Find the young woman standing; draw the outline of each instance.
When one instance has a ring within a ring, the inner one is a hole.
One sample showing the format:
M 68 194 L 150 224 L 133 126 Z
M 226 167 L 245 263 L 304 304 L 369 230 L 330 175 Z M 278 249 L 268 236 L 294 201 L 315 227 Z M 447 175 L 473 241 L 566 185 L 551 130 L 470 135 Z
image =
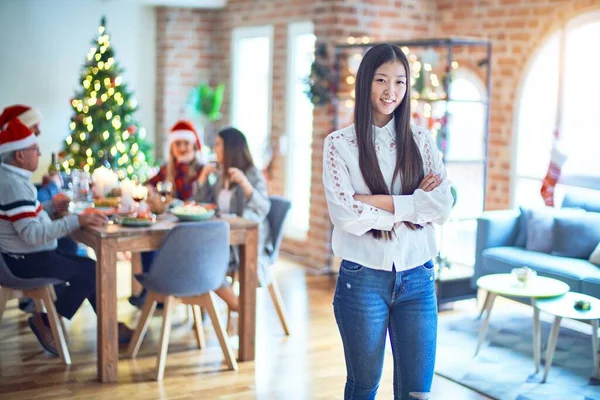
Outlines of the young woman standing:
M 442 224 L 447 220 L 453 203 L 450 187 L 441 157 L 429 132 L 410 124 L 410 72 L 407 58 L 397 46 L 384 44 L 374 46 L 365 55 L 356 74 L 354 124 L 331 134 L 325 139 L 323 177 L 330 216 L 334 226 L 332 244 L 335 255 L 342 258 L 334 299 L 334 311 L 344 348 L 347 371 L 345 399 L 375 399 L 382 371 L 386 336 L 389 332 L 394 361 L 394 399 L 428 399 L 434 370 L 437 326 L 437 309 L 432 258 L 437 254 L 435 231 L 432 223 Z

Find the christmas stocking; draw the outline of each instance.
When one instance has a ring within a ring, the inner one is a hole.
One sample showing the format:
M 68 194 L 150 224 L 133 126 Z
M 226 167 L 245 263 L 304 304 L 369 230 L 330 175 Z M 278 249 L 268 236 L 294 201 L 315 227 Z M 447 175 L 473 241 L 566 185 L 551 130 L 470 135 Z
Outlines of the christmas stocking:
M 547 206 L 554 206 L 554 195 L 555 187 L 560 176 L 562 167 L 568 156 L 558 148 L 556 141 L 555 141 L 552 148 L 550 164 L 546 175 L 543 181 L 541 189 L 541 194 L 544 201 Z

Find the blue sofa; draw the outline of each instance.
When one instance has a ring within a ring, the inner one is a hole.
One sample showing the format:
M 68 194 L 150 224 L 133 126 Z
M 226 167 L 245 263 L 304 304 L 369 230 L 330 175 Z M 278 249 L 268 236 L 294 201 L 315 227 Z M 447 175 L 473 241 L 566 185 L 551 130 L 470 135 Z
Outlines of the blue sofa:
M 499 273 L 510 273 L 513 268 L 527 266 L 537 271 L 538 275 L 558 279 L 568 284 L 572 291 L 583 293 L 600 298 L 600 268 L 584 259 L 562 257 L 550 254 L 532 251 L 520 246 L 515 245 L 521 224 L 520 220 L 521 214 L 519 210 L 486 211 L 478 220 L 477 228 L 476 255 L 474 274 L 471 284 L 475 288 L 477 279 L 485 275 Z M 570 193 L 565 196 L 562 207 L 581 208 L 587 211 L 600 213 L 600 191 L 585 195 Z

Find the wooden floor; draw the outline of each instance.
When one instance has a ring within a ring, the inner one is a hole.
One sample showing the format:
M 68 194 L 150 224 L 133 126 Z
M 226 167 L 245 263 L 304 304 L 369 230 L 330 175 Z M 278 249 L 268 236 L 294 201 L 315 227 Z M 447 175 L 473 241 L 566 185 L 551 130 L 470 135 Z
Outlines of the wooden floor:
M 115 385 L 103 385 L 96 382 L 96 320 L 90 306 L 86 304 L 67 325 L 70 340 L 69 345 L 73 364 L 69 367 L 62 365 L 59 359 L 45 353 L 28 327 L 26 315 L 18 310 L 16 301 L 11 302 L 0 327 L 0 399 L 122 399 L 342 399 L 345 379 L 345 368 L 341 342 L 333 316 L 331 303 L 335 280 L 325 276 L 306 276 L 303 268 L 283 260 L 276 268 L 276 275 L 289 314 L 292 336 L 286 338 L 283 334 L 267 292 L 261 289 L 258 294 L 256 362 L 239 363 L 239 372 L 226 372 L 223 357 L 210 323 L 205 323 L 208 349 L 197 350 L 190 320 L 186 321 L 185 307 L 179 306 L 174 317 L 164 381 L 159 383 L 152 380 L 154 370 L 161 318 L 155 317 L 136 360 L 121 359 L 119 366 L 119 383 Z M 435 376 L 431 399 L 467 400 L 488 398 L 443 378 Z M 391 357 L 387 356 L 378 399 L 393 399 Z M 123 299 L 119 304 L 120 321 L 128 322 L 133 328 L 138 312 Z M 231 342 L 237 348 L 237 337 L 231 337 Z M 128 274 L 127 268 L 120 268 L 120 274 Z

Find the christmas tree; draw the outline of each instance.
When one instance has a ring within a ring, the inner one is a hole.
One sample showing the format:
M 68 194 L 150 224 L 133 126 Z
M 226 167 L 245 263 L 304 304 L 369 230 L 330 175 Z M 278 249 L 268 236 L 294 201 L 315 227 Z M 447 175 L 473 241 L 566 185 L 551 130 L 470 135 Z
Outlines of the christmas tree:
M 80 169 L 91 173 L 95 169 L 103 165 L 118 171 L 121 177 L 138 177 L 142 182 L 146 180 L 150 161 L 151 145 L 144 140 L 146 133 L 144 128 L 140 128 L 132 116 L 137 108 L 137 104 L 127 86 L 122 80 L 122 69 L 115 60 L 109 36 L 106 31 L 105 17 L 103 17 L 99 26 L 97 38 L 92 41 L 92 46 L 82 69 L 80 80 L 82 87 L 70 102 L 74 112 L 70 125 L 70 134 L 65 140 L 64 160 L 60 161 L 62 167 L 68 174 L 73 169 Z

